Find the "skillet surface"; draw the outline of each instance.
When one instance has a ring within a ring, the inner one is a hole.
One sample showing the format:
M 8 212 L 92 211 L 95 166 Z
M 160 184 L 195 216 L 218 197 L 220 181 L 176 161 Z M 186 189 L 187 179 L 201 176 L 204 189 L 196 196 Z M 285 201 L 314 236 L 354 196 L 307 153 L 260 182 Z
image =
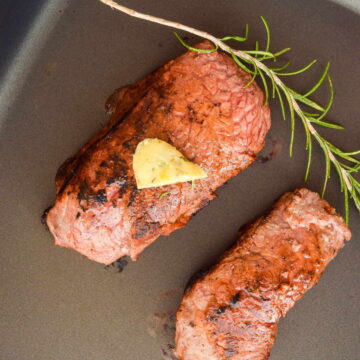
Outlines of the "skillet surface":
M 0 183 L 1 232 L 0 270 L 0 358 L 5 360 L 146 359 L 171 359 L 168 349 L 173 340 L 174 314 L 188 279 L 198 270 L 212 263 L 235 240 L 238 227 L 267 211 L 275 200 L 286 191 L 302 186 L 306 158 L 303 131 L 298 126 L 293 160 L 288 157 L 289 121 L 283 122 L 277 102 L 272 104 L 273 124 L 268 136 L 268 144 L 261 154 L 265 160 L 275 147 L 277 154 L 269 161 L 259 161 L 218 191 L 219 197 L 197 215 L 185 228 L 159 240 L 145 251 L 139 262 L 129 264 L 122 273 L 89 261 L 74 252 L 53 246 L 53 240 L 40 223 L 40 214 L 54 199 L 54 176 L 58 166 L 100 128 L 104 120 L 103 104 L 114 88 L 134 81 L 183 51 L 169 29 L 140 21 L 112 11 L 95 0 L 17 1 L 3 1 L 0 7 L 1 34 L 0 95 L 1 134 Z M 321 131 L 335 143 L 349 150 L 359 148 L 360 129 L 358 103 L 360 96 L 359 58 L 360 6 L 350 0 L 346 1 L 347 8 L 328 1 L 294 0 L 194 0 L 190 1 L 160 0 L 148 2 L 134 0 L 123 3 L 146 12 L 182 22 L 218 35 L 242 35 L 245 22 L 249 22 L 252 38 L 264 38 L 259 16 L 266 16 L 273 32 L 273 50 L 289 46 L 293 48 L 290 57 L 298 68 L 316 57 L 322 65 L 329 59 L 337 97 L 329 118 L 346 126 L 344 131 Z M 360 262 L 360 220 L 355 208 L 351 207 L 350 227 L 354 237 L 329 267 L 319 284 L 306 295 L 280 324 L 278 337 L 270 360 L 306 359 L 329 360 L 360 360 L 359 332 Z M 320 191 L 323 172 L 323 157 L 319 148 L 315 148 L 311 179 L 306 186 L 313 190 Z M 289 79 L 289 83 L 301 91 L 312 85 L 321 72 L 320 65 L 303 77 Z M 335 173 L 325 196 L 328 201 L 342 212 L 342 198 Z M 327 91 L 325 87 L 317 96 L 317 100 L 326 102 Z M 189 35 L 189 43 L 198 40 Z

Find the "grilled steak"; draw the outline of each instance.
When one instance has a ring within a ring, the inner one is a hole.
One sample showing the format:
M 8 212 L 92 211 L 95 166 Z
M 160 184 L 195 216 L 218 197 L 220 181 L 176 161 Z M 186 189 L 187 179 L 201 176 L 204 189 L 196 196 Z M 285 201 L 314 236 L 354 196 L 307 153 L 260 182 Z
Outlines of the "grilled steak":
M 46 222 L 58 245 L 74 249 L 91 259 L 103 263 L 108 264 L 127 254 L 135 261 L 141 252 L 161 235 L 167 235 L 186 224 L 190 218 L 210 200 L 215 197 L 214 190 L 252 163 L 264 145 L 265 137 L 270 125 L 270 109 L 263 105 L 263 94 L 256 84 L 243 88 L 250 79 L 226 54 L 219 52 L 208 54 L 187 52 L 135 84 L 116 91 L 107 102 L 106 108 L 109 115 L 109 123 L 73 157 L 65 162 L 59 170 L 56 179 L 57 195 L 55 204 L 46 215 Z M 158 138 L 172 144 L 190 160 L 201 166 L 209 174 L 208 178 L 196 182 L 194 187 L 187 183 L 137 190 L 132 167 L 132 158 L 137 144 L 145 138 Z M 197 46 L 204 48 L 213 47 L 210 43 L 204 42 Z M 161 197 L 164 192 L 170 194 Z
M 212 269 L 187 290 L 177 313 L 176 338 L 176 356 L 181 360 L 260 360 L 267 359 L 276 336 L 278 322 L 301 297 L 309 289 L 317 282 L 328 264 L 351 236 L 341 217 L 336 214 L 333 208 L 316 194 L 306 189 L 300 189 L 282 196 L 268 216 L 262 217 L 243 230 L 237 242 Z

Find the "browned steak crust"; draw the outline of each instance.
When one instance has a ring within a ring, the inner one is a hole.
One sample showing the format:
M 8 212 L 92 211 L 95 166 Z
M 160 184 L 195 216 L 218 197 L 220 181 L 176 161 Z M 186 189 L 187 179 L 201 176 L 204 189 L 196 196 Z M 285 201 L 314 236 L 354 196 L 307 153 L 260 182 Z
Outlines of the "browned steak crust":
M 56 244 L 74 249 L 93 260 L 108 264 L 125 255 L 129 255 L 133 260 L 160 235 L 168 235 L 174 230 L 185 225 L 192 215 L 213 198 L 215 189 L 253 162 L 256 154 L 263 146 L 266 133 L 270 125 L 269 107 L 263 105 L 263 94 L 256 84 L 244 88 L 250 77 L 239 69 L 229 57 L 222 53 L 202 54 L 187 52 L 137 83 L 119 90 L 108 100 L 109 123 L 72 158 L 59 169 L 56 180 L 57 190 L 56 203 L 46 216 L 47 225 L 55 238 Z M 132 167 L 132 159 L 136 145 L 145 138 L 159 138 L 172 144 L 188 158 L 201 166 L 209 174 L 208 178 L 197 182 L 194 188 L 188 183 L 179 184 L 150 189 L 137 190 Z M 201 43 L 203 49 L 213 45 L 207 43 Z M 159 197 L 163 192 L 168 192 L 169 196 Z
M 197 281 L 187 290 L 177 313 L 176 338 L 176 354 L 179 360 L 267 360 L 276 335 L 278 321 L 318 280 L 328 264 L 343 246 L 345 240 L 350 240 L 351 234 L 341 218 L 330 205 L 316 194 L 306 189 L 300 189 L 282 196 L 268 216 L 260 218 L 241 232 L 239 239 L 236 243 L 207 274 Z

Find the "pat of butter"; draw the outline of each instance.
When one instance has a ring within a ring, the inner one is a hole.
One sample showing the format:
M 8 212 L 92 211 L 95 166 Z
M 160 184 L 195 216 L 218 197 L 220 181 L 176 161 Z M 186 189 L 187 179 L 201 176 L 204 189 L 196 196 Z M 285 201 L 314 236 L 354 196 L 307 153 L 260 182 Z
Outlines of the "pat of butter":
M 133 159 L 133 168 L 138 189 L 156 187 L 207 178 L 207 174 L 200 166 L 190 161 L 181 154 L 176 148 L 164 141 L 154 138 L 149 138 L 140 142 L 137 146 Z

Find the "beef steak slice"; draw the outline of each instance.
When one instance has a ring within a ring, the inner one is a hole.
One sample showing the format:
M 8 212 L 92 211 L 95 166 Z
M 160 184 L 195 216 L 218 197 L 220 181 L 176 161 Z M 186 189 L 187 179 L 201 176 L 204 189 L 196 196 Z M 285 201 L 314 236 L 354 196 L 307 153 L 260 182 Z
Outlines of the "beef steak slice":
M 58 245 L 76 250 L 91 259 L 108 265 L 126 254 L 136 261 L 141 252 L 161 235 L 167 235 L 186 224 L 193 214 L 215 197 L 214 190 L 252 163 L 256 155 L 264 146 L 265 136 L 270 126 L 270 110 L 264 103 L 263 93 L 255 83 L 245 88 L 251 76 L 243 72 L 226 54 L 219 52 L 206 54 L 187 52 L 181 56 L 171 61 L 135 84 L 118 90 L 110 97 L 106 107 L 109 115 L 109 122 L 96 136 L 81 148 L 79 152 L 61 166 L 56 177 L 57 194 L 55 204 L 46 215 L 46 222 Z M 131 161 L 137 145 L 144 138 L 158 138 L 173 145 L 190 160 L 199 165 L 208 173 L 208 178 L 196 182 L 194 187 L 187 183 L 137 190 Z M 211 43 L 205 42 L 197 45 L 204 49 L 212 47 Z M 160 198 L 164 191 L 169 194 Z

